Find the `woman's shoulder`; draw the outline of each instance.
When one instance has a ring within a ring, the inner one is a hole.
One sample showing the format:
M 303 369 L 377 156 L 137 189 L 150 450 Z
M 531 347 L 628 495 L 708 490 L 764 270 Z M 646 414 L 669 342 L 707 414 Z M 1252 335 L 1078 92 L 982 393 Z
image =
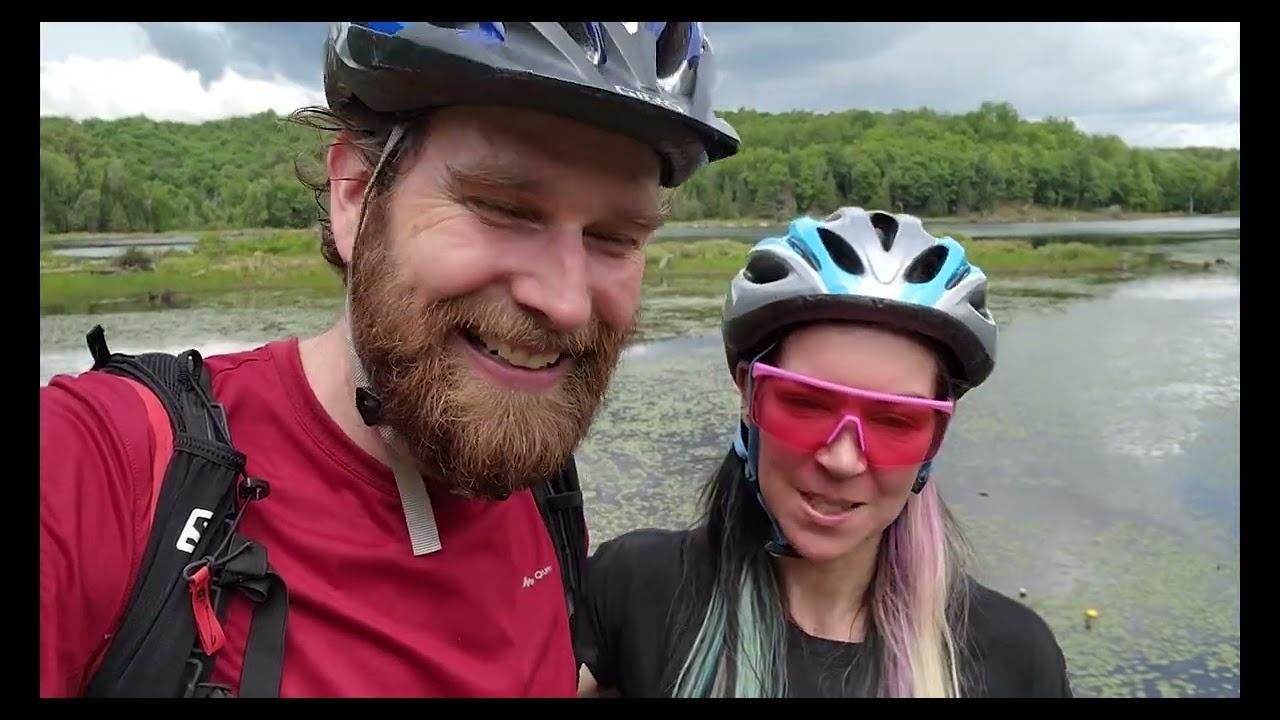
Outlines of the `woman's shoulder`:
M 593 571 L 609 572 L 621 568 L 632 574 L 647 576 L 657 572 L 664 574 L 682 568 L 685 558 L 691 549 L 696 552 L 704 545 L 697 530 L 675 530 L 651 528 L 630 531 L 603 542 L 591 556 L 590 563 Z
M 969 645 L 977 665 L 983 670 L 987 694 L 1003 696 L 1070 696 L 1063 652 L 1051 627 L 1035 609 L 970 578 L 969 582 L 968 629 Z
M 987 586 L 971 578 L 968 582 L 969 594 L 969 621 L 976 630 L 980 628 L 1008 640 L 1018 640 L 1033 637 L 1043 640 L 1053 638 L 1052 630 L 1042 616 L 1029 606 Z
M 691 531 L 654 528 L 642 528 L 623 533 L 601 543 L 596 552 L 635 553 L 671 552 L 688 539 Z
M 585 663 L 601 687 L 618 687 L 627 695 L 647 696 L 661 694 L 659 683 L 667 658 L 666 649 L 675 611 L 684 605 L 677 601 L 682 589 L 690 587 L 686 564 L 690 547 L 696 547 L 696 531 L 649 528 L 627 532 L 600 544 L 590 558 L 586 569 L 583 598 L 585 606 L 575 622 L 575 646 L 579 660 Z

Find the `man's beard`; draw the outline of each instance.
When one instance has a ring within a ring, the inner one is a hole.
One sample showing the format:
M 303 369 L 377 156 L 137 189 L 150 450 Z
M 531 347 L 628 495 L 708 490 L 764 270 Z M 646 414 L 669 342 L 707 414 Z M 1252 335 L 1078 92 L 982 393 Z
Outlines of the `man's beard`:
M 371 199 L 364 231 L 353 254 L 350 284 L 350 321 L 353 341 L 381 403 L 380 422 L 396 432 L 430 484 L 470 498 L 501 499 L 556 475 L 587 432 L 601 403 L 621 354 L 634 329 L 634 322 L 621 329 L 610 327 L 594 315 L 587 326 L 570 335 L 545 328 L 510 300 L 475 294 L 443 299 L 424 306 L 400 272 L 386 230 L 385 199 Z M 537 393 L 502 386 L 480 373 L 455 339 L 463 329 L 481 338 L 563 354 L 561 362 L 574 361 L 557 386 Z

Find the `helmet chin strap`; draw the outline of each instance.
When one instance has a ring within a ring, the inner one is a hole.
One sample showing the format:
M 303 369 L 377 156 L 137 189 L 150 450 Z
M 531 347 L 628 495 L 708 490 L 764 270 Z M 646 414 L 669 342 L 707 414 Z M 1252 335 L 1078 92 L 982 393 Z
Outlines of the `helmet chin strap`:
M 769 520 L 771 527 L 771 538 L 766 542 L 764 549 L 775 557 L 785 556 L 790 557 L 802 557 L 787 540 L 763 496 L 758 479 L 757 471 L 759 439 L 758 429 L 744 421 L 740 421 L 739 430 L 735 435 L 733 447 L 738 456 L 745 461 L 745 473 L 747 482 L 754 490 L 756 498 Z
M 347 264 L 347 291 L 344 303 L 344 336 L 355 392 L 354 403 L 365 425 L 375 429 L 386 448 L 401 500 L 413 554 L 419 556 L 439 551 L 442 547 L 429 495 L 424 482 L 403 443 L 389 426 L 381 424 L 382 399 L 371 382 L 355 346 L 351 313 L 352 262 Z M 397 124 L 392 130 L 378 162 L 366 186 L 355 236 L 358 241 L 362 233 L 369 200 L 374 186 L 389 155 L 404 134 L 405 124 Z
M 932 469 L 932 460 L 926 462 L 920 467 L 910 492 L 914 494 L 918 494 L 923 490 L 927 483 Z
M 417 556 L 433 553 L 442 548 L 430 498 L 423 480 L 403 444 L 390 427 L 380 423 L 381 399 L 372 385 L 355 348 L 352 336 L 350 313 L 350 296 L 348 292 L 346 303 L 346 321 L 345 336 L 355 389 L 355 403 L 365 424 L 374 428 L 387 449 L 400 497 L 413 552 Z
M 769 508 L 763 496 L 758 477 L 759 430 L 748 422 L 745 416 L 740 421 L 738 432 L 735 435 L 733 446 L 735 453 L 744 460 L 746 481 L 754 490 L 756 498 L 769 520 L 771 527 L 771 538 L 763 548 L 773 556 L 802 557 L 788 541 L 782 531 L 774 515 Z M 752 396 L 753 380 L 749 369 L 746 380 L 746 392 L 749 403 Z M 756 356 L 749 367 L 772 348 L 772 344 Z

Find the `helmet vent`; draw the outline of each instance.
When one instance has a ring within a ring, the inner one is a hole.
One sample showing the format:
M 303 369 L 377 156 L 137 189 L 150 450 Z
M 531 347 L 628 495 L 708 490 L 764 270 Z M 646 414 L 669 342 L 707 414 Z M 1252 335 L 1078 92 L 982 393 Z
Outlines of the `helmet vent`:
M 991 316 L 987 307 L 987 299 L 985 286 L 976 290 L 969 296 L 969 303 L 971 307 L 987 320 L 991 320 Z
M 944 287 L 948 290 L 950 290 L 957 286 L 962 280 L 970 274 L 971 268 L 972 266 L 966 263 L 955 271 Z
M 885 213 L 876 212 L 870 214 L 870 221 L 877 233 L 882 247 L 885 252 L 889 252 L 893 245 L 898 229 L 898 221 L 893 217 Z
M 669 77 L 677 71 L 685 60 L 688 54 L 692 28 L 692 22 L 667 22 L 656 43 L 656 71 L 657 77 L 664 78 Z
M 846 272 L 855 275 L 862 275 L 865 271 L 863 264 L 856 251 L 837 233 L 824 227 L 818 227 L 817 232 L 824 246 L 836 265 Z
M 820 271 L 820 263 L 809 248 L 804 244 L 791 237 L 787 237 L 787 243 L 791 250 L 800 255 L 811 268 L 815 271 Z
M 775 256 L 769 253 L 761 253 L 752 256 L 743 271 L 743 275 L 746 280 L 755 284 L 767 284 L 786 278 L 790 273 L 789 267 Z
M 904 275 L 905 281 L 911 283 L 926 283 L 931 281 L 937 276 L 946 260 L 949 252 L 947 247 L 942 245 L 934 245 L 919 254 L 908 267 Z
M 572 39 L 576 43 L 582 48 L 589 61 L 596 65 L 602 65 L 605 59 L 604 46 L 598 26 L 584 22 L 561 22 L 559 23 Z

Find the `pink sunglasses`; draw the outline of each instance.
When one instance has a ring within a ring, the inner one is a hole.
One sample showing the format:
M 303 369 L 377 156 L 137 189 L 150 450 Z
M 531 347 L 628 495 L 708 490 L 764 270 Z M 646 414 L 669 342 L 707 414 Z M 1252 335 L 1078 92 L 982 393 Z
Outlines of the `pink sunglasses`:
M 831 443 L 847 427 L 852 427 L 860 450 L 871 465 L 882 467 L 908 466 L 927 462 L 936 454 L 955 406 L 954 402 L 856 389 L 781 369 L 757 361 L 752 365 L 750 415 L 753 422 L 765 432 L 800 452 L 813 452 Z

